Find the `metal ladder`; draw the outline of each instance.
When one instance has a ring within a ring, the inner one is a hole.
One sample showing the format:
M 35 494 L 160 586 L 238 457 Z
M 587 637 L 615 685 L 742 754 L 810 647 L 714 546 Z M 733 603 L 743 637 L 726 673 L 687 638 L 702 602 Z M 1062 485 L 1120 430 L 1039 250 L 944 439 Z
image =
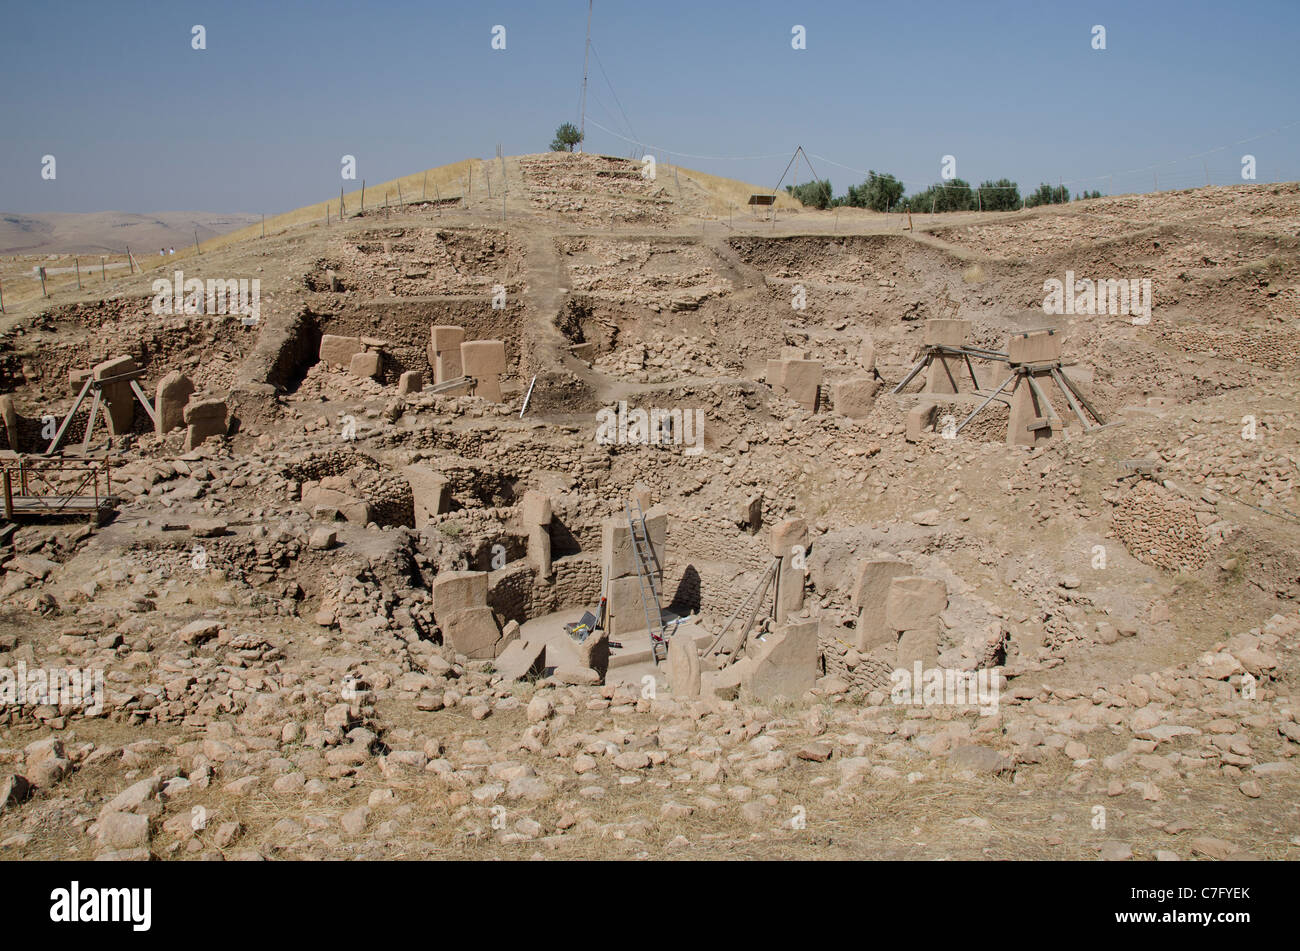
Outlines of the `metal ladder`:
M 652 660 L 657 664 L 667 658 L 667 635 L 663 619 L 656 573 L 655 556 L 649 540 L 645 522 L 645 515 L 638 501 L 634 500 L 630 503 L 625 503 L 625 510 L 628 520 L 637 568 L 641 599 L 645 611 L 646 627 L 651 639 Z M 653 598 L 653 611 L 650 609 Z

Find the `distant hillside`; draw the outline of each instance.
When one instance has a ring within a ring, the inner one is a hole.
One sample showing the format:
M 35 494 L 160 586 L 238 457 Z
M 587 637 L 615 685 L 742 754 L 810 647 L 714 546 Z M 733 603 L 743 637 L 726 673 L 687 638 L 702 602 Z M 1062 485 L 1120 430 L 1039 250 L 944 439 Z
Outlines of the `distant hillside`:
M 17 214 L 0 212 L 0 255 L 79 254 L 121 254 L 128 245 L 141 261 L 164 247 L 193 248 L 195 229 L 205 249 L 223 247 L 261 234 L 261 216 L 254 214 L 224 214 L 208 212 L 165 212 L 141 214 L 108 211 L 82 214 L 68 213 Z M 495 161 L 468 159 L 366 187 L 367 207 L 375 207 L 387 200 L 461 196 L 467 184 L 476 203 L 490 200 L 485 183 L 500 168 Z M 677 213 L 726 215 L 731 209 L 746 209 L 749 195 L 769 192 L 769 188 L 666 165 L 659 168 L 663 183 L 672 182 L 671 190 L 664 188 Z M 338 198 L 332 195 L 324 201 L 266 218 L 267 234 L 326 217 L 327 211 L 338 215 Z M 799 210 L 800 203 L 783 192 L 776 195 L 778 209 Z M 360 189 L 344 196 L 349 214 L 362 207 Z M 518 186 L 518 161 L 539 156 L 511 156 L 513 185 Z M 589 185 L 596 190 L 604 189 L 604 183 L 593 179 Z M 583 155 L 574 155 L 574 162 L 581 162 Z
M 258 215 L 203 212 L 167 212 L 143 214 L 107 211 L 91 213 L 52 213 L 32 214 L 0 213 L 0 254 L 82 253 L 87 254 L 121 253 L 128 244 L 136 254 L 148 254 L 164 247 L 182 248 L 193 243 L 196 228 L 201 241 L 242 228 L 260 220 Z

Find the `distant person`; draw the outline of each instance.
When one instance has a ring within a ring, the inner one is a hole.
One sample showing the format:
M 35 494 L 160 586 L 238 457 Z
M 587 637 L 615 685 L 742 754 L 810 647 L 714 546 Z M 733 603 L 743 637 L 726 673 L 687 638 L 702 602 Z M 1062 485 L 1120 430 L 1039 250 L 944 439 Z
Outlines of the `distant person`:
M 174 255 L 175 251 L 173 246 L 169 250 L 169 255 Z
M 165 256 L 166 253 L 165 250 L 160 248 L 160 256 Z

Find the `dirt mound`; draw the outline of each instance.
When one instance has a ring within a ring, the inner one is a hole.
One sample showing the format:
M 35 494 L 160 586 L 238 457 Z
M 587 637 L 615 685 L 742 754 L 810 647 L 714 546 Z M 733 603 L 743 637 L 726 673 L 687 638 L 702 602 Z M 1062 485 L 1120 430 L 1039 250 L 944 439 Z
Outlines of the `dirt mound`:
M 185 265 L 198 276 L 260 280 L 261 316 L 155 313 L 151 272 L 106 271 L 80 292 L 58 283 L 52 302 L 16 301 L 0 351 L 0 408 L 9 449 L 39 453 L 44 425 L 70 411 L 86 370 L 123 355 L 139 370 L 102 380 L 103 404 L 74 413 L 73 440 L 94 412 L 108 417 L 90 451 L 42 461 L 111 469 L 111 498 L 87 515 L 16 513 L 0 537 L 0 667 L 101 671 L 101 703 L 63 695 L 0 706 L 0 848 L 25 857 L 444 856 L 745 854 L 1095 857 L 1094 830 L 1034 822 L 1119 799 L 1125 849 L 1200 854 L 1185 833 L 1214 833 L 1224 854 L 1291 855 L 1300 584 L 1294 320 L 1300 282 L 1296 186 L 1215 188 L 986 216 L 838 216 L 778 203 L 776 220 L 726 213 L 748 185 L 607 156 L 550 153 L 446 166 L 354 195 L 256 235 L 214 243 Z M 1150 315 L 1088 306 L 1087 284 L 1057 313 L 1043 299 L 1066 274 L 1092 282 L 1151 281 Z M 9 455 L 8 505 L 83 491 L 67 472 L 38 485 L 39 457 Z M 160 434 L 143 409 L 118 426 L 131 376 L 167 415 Z M 812 845 L 787 823 L 797 808 L 835 826 L 835 845 Z M 605 629 L 580 642 L 564 629 L 605 600 Z M 1054 375 L 1063 368 L 1089 410 L 1082 424 Z M 1011 838 L 932 812 L 940 798 L 956 817 L 986 816 Z M 670 654 L 656 663 L 656 594 Z

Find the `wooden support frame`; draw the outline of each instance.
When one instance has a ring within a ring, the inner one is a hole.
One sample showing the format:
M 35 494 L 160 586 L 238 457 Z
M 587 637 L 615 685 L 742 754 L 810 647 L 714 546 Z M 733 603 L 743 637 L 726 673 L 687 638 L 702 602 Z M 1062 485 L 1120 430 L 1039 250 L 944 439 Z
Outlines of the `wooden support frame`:
M 976 391 L 983 389 L 972 362 L 971 357 L 1006 363 L 1009 355 L 1001 352 L 966 346 L 952 346 L 931 344 L 924 346 L 922 355 L 903 380 L 892 389 L 891 394 L 898 395 L 923 370 L 928 368 L 937 355 L 962 356 Z
M 54 437 L 45 451 L 45 455 L 53 455 L 58 449 L 72 421 L 89 391 L 94 390 L 93 400 L 81 448 L 82 453 L 88 452 L 96 424 L 99 409 L 103 404 L 107 413 L 107 405 L 102 396 L 102 387 L 112 383 L 128 382 L 133 395 L 144 409 L 147 416 L 156 428 L 158 423 L 158 417 L 154 406 L 139 383 L 139 378 L 144 374 L 142 368 L 133 371 L 100 380 L 89 377 L 85 381 L 77 398 Z

